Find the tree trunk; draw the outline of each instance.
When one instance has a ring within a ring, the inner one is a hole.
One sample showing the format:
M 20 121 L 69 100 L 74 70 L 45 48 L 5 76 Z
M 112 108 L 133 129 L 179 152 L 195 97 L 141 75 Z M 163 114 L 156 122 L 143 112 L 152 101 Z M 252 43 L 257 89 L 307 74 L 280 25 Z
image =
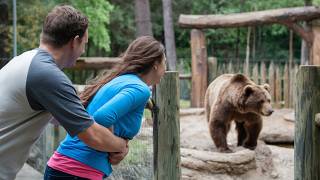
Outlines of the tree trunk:
M 146 35 L 153 36 L 152 29 L 151 19 L 150 12 L 149 0 L 135 0 L 135 13 L 136 31 L 136 37 L 142 36 Z
M 176 70 L 176 51 L 175 40 L 174 29 L 172 19 L 172 1 L 170 0 L 162 0 L 163 6 L 164 27 L 165 37 L 165 42 L 166 52 L 168 63 L 169 67 L 168 65 L 169 70 Z
M 2 60 L 8 58 L 9 58 L 9 54 L 7 50 L 5 49 L 8 49 L 8 5 L 7 0 L 0 0 L 0 60 Z

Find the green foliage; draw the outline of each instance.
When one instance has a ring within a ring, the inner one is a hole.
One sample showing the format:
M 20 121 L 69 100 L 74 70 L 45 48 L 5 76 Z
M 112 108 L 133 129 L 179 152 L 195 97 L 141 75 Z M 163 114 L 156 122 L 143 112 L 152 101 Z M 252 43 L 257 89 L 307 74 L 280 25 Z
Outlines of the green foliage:
M 113 7 L 108 1 L 104 0 L 56 0 L 52 1 L 44 0 L 26 0 L 22 1 L 17 1 L 17 36 L 18 54 L 24 51 L 34 48 L 38 47 L 39 43 L 39 36 L 41 32 L 43 21 L 47 14 L 55 5 L 62 4 L 69 4 L 80 10 L 82 12 L 88 17 L 89 21 L 89 41 L 94 52 L 104 52 L 110 51 L 110 42 L 111 42 L 108 29 L 108 25 L 110 22 L 110 14 L 113 8 Z M 13 40 L 13 29 L 12 24 L 10 24 L 9 31 L 9 38 L 10 42 L 14 41 Z M 10 20 L 8 21 L 12 22 L 12 4 L 8 4 L 10 5 L 9 10 Z M 12 50 L 13 46 L 11 42 L 10 47 Z
M 135 28 L 134 7 L 134 1 L 113 0 L 109 0 L 112 5 L 114 6 L 114 10 L 111 12 L 110 17 L 110 23 L 109 30 L 110 28 L 111 46 L 111 52 L 107 55 L 110 56 L 118 56 L 125 51 L 129 44 L 135 37 Z
M 17 4 L 17 53 L 19 54 L 26 50 L 38 47 L 39 45 L 39 41 L 40 37 L 39 37 L 42 27 L 43 20 L 47 13 L 51 7 L 50 2 L 48 6 L 47 5 L 49 3 L 39 0 L 35 0 L 31 1 L 27 0 L 25 1 L 18 1 Z M 9 29 L 9 42 L 14 42 L 13 41 L 13 26 L 14 25 L 10 24 Z M 10 8 L 9 17 L 9 23 L 12 22 L 13 17 L 12 16 L 12 4 L 8 4 L 10 5 L 9 10 Z M 13 44 L 10 43 L 8 48 L 13 49 Z
M 57 5 L 58 4 L 62 3 L 74 5 L 73 6 L 78 9 L 88 17 L 89 21 L 89 41 L 94 43 L 93 44 L 97 49 L 101 48 L 105 51 L 110 51 L 110 38 L 108 29 L 108 25 L 110 22 L 110 13 L 112 12 L 113 8 L 113 7 L 108 1 L 104 0 L 56 0 Z

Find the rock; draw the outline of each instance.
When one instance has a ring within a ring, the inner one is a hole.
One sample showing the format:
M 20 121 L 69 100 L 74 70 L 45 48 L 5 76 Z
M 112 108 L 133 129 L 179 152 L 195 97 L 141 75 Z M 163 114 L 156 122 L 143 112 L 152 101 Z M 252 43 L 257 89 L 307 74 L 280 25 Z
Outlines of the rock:
M 205 151 L 189 149 L 181 148 L 181 165 L 184 167 L 195 170 L 204 172 L 218 174 L 216 173 L 238 174 L 242 174 L 246 172 L 251 169 L 256 169 L 255 156 L 255 152 L 246 149 L 232 153 L 224 153 Z
M 293 112 L 293 110 L 289 109 L 277 109 L 272 115 L 268 117 L 264 117 L 263 122 L 263 128 L 259 136 L 259 139 L 269 144 L 293 144 L 294 138 L 294 123 L 290 121 L 284 120 L 283 115 L 284 114 L 294 113 Z
M 284 120 L 292 122 L 295 122 L 295 117 L 294 112 L 289 112 L 291 113 L 284 114 L 283 117 Z

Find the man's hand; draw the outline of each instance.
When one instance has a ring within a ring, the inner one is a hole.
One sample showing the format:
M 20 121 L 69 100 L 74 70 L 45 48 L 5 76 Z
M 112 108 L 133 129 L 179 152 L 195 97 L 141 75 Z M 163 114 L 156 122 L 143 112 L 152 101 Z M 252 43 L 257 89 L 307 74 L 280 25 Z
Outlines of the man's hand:
M 129 151 L 129 147 L 127 143 L 126 149 L 122 152 L 113 152 L 109 153 L 109 161 L 112 165 L 116 165 L 120 163 L 128 153 Z

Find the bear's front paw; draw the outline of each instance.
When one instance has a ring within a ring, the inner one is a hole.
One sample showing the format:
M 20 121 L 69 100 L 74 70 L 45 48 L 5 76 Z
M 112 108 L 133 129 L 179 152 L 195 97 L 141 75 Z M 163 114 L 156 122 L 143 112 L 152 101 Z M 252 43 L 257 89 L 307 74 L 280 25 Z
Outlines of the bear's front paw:
M 251 150 L 255 150 L 256 146 L 257 145 L 252 145 L 244 144 L 243 147 L 244 147 Z
M 233 153 L 233 151 L 227 147 L 225 148 L 218 148 L 218 151 L 224 153 Z

